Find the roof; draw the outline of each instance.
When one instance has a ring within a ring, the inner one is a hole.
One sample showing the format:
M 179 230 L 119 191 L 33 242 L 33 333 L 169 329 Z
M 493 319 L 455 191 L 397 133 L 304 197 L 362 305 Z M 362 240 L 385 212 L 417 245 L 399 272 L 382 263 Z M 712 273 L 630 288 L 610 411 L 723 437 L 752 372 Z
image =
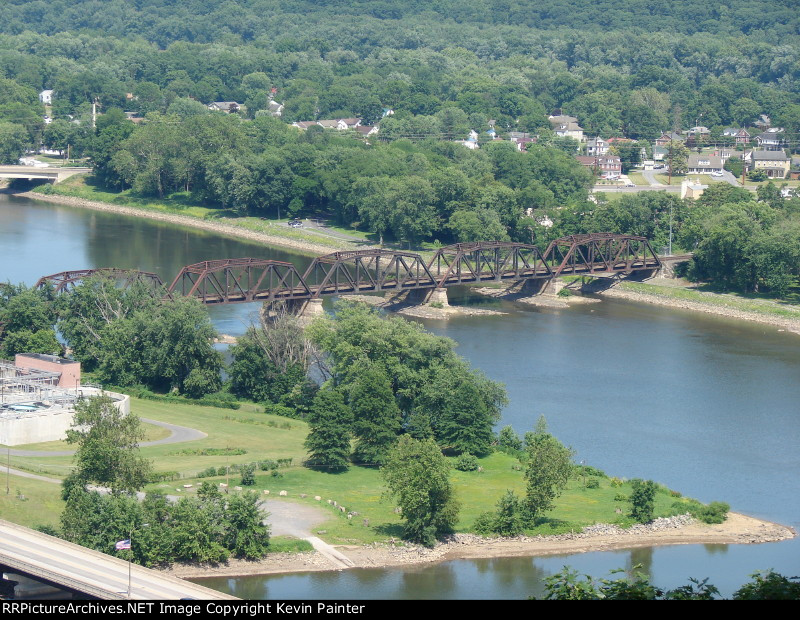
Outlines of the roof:
M 752 154 L 754 160 L 769 161 L 788 161 L 789 159 L 783 151 L 754 150 Z
M 689 167 L 696 167 L 722 168 L 724 163 L 722 157 L 716 155 L 694 154 L 690 154 L 687 163 Z

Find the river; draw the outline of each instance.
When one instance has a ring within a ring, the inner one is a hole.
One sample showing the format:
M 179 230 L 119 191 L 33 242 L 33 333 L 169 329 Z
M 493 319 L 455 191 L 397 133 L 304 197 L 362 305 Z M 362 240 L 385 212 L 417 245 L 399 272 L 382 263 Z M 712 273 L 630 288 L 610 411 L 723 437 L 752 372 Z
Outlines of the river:
M 800 338 L 773 327 L 618 300 L 554 310 L 486 300 L 460 288 L 451 292 L 451 304 L 487 304 L 508 314 L 422 321 L 431 330 L 459 342 L 458 352 L 493 379 L 506 383 L 510 400 L 500 426 L 510 424 L 521 434 L 532 428 L 539 415 L 545 415 L 552 432 L 577 452 L 576 458 L 619 477 L 648 477 L 703 501 L 726 500 L 736 511 L 800 528 L 799 454 Z M 672 587 L 686 583 L 689 577 L 708 578 L 727 596 L 756 570 L 772 568 L 787 575 L 800 575 L 800 541 L 796 540 L 760 545 L 691 545 L 549 557 L 458 561 L 407 569 L 358 570 L 236 579 L 203 580 L 204 584 L 248 598 L 523 598 L 540 591 L 541 578 L 568 564 L 581 571 L 604 577 L 609 570 L 641 564 L 658 586 Z M 303 269 L 309 259 L 273 249 L 168 224 L 41 203 L 0 194 L 0 279 L 31 284 L 40 276 L 65 270 L 110 266 L 154 271 L 169 282 L 183 265 L 203 260 L 248 256 L 291 260 Z M 238 305 L 210 309 L 220 332 L 241 334 L 257 307 Z

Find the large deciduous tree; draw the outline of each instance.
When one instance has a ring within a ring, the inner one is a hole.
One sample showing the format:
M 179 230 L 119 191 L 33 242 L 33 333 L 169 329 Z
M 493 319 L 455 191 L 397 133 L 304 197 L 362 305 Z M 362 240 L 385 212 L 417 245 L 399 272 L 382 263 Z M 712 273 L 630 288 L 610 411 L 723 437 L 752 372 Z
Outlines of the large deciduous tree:
M 572 458 L 575 453 L 546 431 L 546 427 L 541 418 L 535 433 L 526 434 L 526 448 L 528 460 L 525 475 L 527 486 L 525 502 L 528 520 L 532 521 L 553 508 L 555 499 L 559 496 L 565 487 L 572 472 Z
M 90 482 L 110 488 L 115 495 L 124 492 L 132 493 L 142 488 L 147 481 L 151 466 L 150 462 L 139 456 L 138 446 L 144 435 L 139 418 L 131 413 L 123 414 L 109 396 L 101 395 L 79 401 L 76 405 L 72 426 L 67 432 L 67 443 L 78 444 L 74 457 L 76 468 L 71 476 L 73 480 L 85 484 Z
M 434 441 L 430 439 L 418 440 L 406 435 L 401 437 L 389 453 L 385 464 L 381 471 L 390 495 L 395 498 L 405 520 L 404 537 L 411 541 L 432 546 L 438 538 L 451 532 L 457 521 L 460 504 L 456 499 L 449 478 L 449 464 Z

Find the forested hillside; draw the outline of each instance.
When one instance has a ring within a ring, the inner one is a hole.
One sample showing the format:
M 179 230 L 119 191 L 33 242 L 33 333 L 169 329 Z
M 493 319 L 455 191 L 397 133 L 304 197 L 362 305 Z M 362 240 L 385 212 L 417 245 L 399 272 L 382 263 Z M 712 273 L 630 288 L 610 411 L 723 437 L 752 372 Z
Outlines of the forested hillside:
M 44 146 L 88 159 L 96 168 L 94 181 L 105 188 L 161 198 L 180 192 L 181 200 L 263 217 L 326 215 L 384 238 L 407 243 L 465 241 L 486 237 L 543 242 L 556 235 L 601 229 L 644 234 L 665 246 L 671 217 L 677 242 L 701 248 L 709 240 L 696 228 L 691 235 L 679 236 L 689 207 L 666 195 L 634 197 L 618 205 L 586 202 L 594 175 L 574 158 L 577 143 L 554 134 L 547 116 L 559 112 L 577 117 L 586 135 L 639 141 L 614 147 L 619 152 L 652 154 L 652 141 L 664 131 L 701 125 L 710 128 L 709 140 L 720 144 L 725 127 L 752 127 L 764 114 L 785 131 L 787 149 L 797 151 L 800 128 L 800 20 L 793 2 L 752 1 L 653 3 L 636 0 L 473 1 L 449 0 L 385 2 L 244 0 L 209 3 L 192 0 L 55 0 L 50 2 L 9 0 L 0 7 L 0 161 L 13 164 L 26 149 Z M 380 123 L 380 132 L 371 138 L 314 127 L 305 132 L 289 126 L 292 122 L 357 117 L 365 127 Z M 784 216 L 794 222 L 797 200 L 771 202 L 782 217 L 765 219 L 756 208 L 744 223 L 769 233 Z M 724 285 L 750 289 L 769 280 L 764 267 L 748 267 L 747 285 L 727 278 Z M 539 141 L 521 153 L 508 139 L 510 132 L 529 133 Z M 240 114 L 209 113 L 210 102 L 239 102 Z M 455 144 L 473 131 L 476 151 Z M 52 105 L 45 108 L 36 95 L 52 89 Z M 95 101 L 101 114 L 93 128 L 90 109 Z M 122 114 L 123 110 L 145 119 L 136 126 Z M 536 223 L 547 216 L 555 225 L 547 230 Z M 795 275 L 800 265 L 780 266 Z M 736 199 L 754 205 L 754 195 Z M 270 109 L 283 104 L 279 119 Z M 707 265 L 697 272 L 714 277 Z

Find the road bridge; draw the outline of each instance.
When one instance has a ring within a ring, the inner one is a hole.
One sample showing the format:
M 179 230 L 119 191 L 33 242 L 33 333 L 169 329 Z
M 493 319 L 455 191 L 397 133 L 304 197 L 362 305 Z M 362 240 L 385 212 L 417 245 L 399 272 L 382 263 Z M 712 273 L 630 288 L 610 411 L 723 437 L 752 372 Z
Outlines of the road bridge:
M 663 264 L 645 237 L 607 233 L 566 236 L 552 241 L 543 253 L 537 246 L 522 243 L 491 241 L 455 244 L 439 248 L 428 261 L 417 253 L 379 249 L 337 252 L 316 257 L 302 275 L 292 263 L 265 259 L 245 258 L 204 261 L 184 267 L 163 291 L 163 295 L 193 297 L 207 305 L 276 301 L 317 300 L 324 296 L 419 290 L 441 290 L 449 286 L 493 282 L 537 280 L 548 281 L 566 275 L 608 276 L 657 271 Z M 145 272 L 109 268 L 63 272 L 42 277 L 36 284 L 38 288 L 52 286 L 56 292 L 66 292 L 88 276 L 103 276 L 116 279 L 125 287 L 139 280 L 157 288 L 163 286 L 157 275 Z
M 77 174 L 85 174 L 91 172 L 93 168 L 83 167 L 62 167 L 15 165 L 0 165 L 0 179 L 43 179 L 55 183 L 63 181 Z
M 143 600 L 213 599 L 235 599 L 235 597 L 137 565 L 130 565 L 125 561 L 0 519 L 0 571 L 7 573 L 16 573 L 50 585 L 102 599 L 111 600 L 127 599 L 130 573 L 130 598 Z M 110 546 L 117 541 L 109 541 Z

